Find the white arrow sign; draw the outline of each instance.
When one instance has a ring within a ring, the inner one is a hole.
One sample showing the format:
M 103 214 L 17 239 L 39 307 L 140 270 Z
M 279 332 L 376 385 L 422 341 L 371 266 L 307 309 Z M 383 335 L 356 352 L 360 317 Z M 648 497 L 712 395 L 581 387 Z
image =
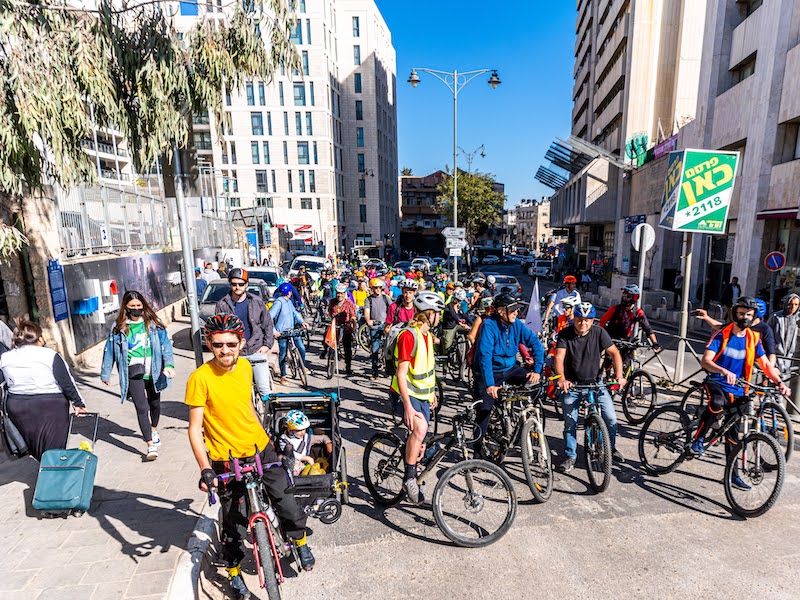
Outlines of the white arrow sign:
M 446 238 L 446 249 L 451 249 L 455 248 L 460 249 L 466 248 L 467 244 L 466 240 L 462 239 L 454 238 Z
M 442 230 L 441 234 L 446 238 L 451 238 L 464 239 L 466 235 L 466 230 L 462 227 L 447 227 Z

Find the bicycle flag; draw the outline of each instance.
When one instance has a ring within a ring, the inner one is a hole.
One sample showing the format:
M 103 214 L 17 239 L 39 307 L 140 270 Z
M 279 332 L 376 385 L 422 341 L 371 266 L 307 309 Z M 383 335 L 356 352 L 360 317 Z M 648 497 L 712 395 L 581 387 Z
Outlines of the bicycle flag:
M 538 335 L 542 332 L 542 320 L 540 310 L 539 293 L 538 278 L 536 278 L 534 284 L 533 290 L 525 320 L 525 326 L 534 333 Z
M 328 345 L 330 348 L 335 350 L 337 345 L 337 338 L 335 320 L 333 318 L 324 338 L 324 343 Z

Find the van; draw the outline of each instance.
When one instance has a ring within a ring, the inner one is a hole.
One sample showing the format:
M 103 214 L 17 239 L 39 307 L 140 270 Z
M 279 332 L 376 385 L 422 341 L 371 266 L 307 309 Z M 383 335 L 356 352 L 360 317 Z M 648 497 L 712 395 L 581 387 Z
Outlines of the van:
M 535 277 L 553 280 L 554 279 L 553 266 L 552 260 L 544 260 L 540 259 L 535 261 L 530 273 L 532 277 Z
M 305 267 L 307 273 L 316 281 L 320 276 L 322 270 L 331 268 L 331 261 L 324 257 L 309 255 L 302 255 L 296 257 L 291 264 L 288 275 L 289 278 L 296 276 L 300 267 Z

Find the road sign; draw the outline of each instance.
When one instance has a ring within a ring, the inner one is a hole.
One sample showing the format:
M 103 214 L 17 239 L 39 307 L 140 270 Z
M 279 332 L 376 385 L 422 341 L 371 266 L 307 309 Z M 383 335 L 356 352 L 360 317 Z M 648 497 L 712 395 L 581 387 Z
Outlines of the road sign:
M 696 150 L 670 152 L 668 161 L 664 195 L 662 199 L 660 226 L 674 231 L 724 234 L 728 211 L 731 201 L 737 168 L 739 152 Z
M 625 217 L 625 232 L 631 233 L 638 224 L 646 222 L 646 215 L 636 215 L 634 216 Z
M 442 230 L 441 234 L 446 238 L 451 238 L 464 239 L 466 236 L 466 229 L 462 227 L 447 227 Z
M 467 246 L 467 243 L 465 239 L 451 238 L 446 238 L 446 244 L 445 248 L 449 250 L 452 249 L 457 249 L 461 250 Z
M 460 248 L 450 248 L 448 251 L 448 256 L 453 257 L 461 257 L 462 253 Z
M 768 270 L 773 272 L 782 270 L 786 263 L 786 257 L 783 253 L 775 251 L 768 254 L 765 259 L 765 265 Z
M 633 230 L 631 241 L 633 248 L 637 251 L 647 252 L 653 247 L 655 240 L 655 231 L 653 227 L 646 223 L 640 223 Z M 640 240 L 644 241 L 643 242 L 644 249 L 640 250 Z

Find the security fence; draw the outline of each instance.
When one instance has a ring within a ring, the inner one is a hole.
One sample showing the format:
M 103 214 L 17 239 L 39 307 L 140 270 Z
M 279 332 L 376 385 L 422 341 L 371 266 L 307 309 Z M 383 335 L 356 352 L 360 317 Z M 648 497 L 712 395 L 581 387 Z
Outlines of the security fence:
M 177 210 L 174 199 L 164 199 L 144 193 L 135 187 L 128 189 L 100 184 L 95 186 L 82 186 L 67 190 L 55 188 L 56 215 L 64 258 L 147 249 L 175 249 L 179 247 Z M 230 243 L 228 220 L 223 215 L 202 213 L 199 203 L 187 202 L 188 222 L 192 243 L 195 248 L 224 247 Z

